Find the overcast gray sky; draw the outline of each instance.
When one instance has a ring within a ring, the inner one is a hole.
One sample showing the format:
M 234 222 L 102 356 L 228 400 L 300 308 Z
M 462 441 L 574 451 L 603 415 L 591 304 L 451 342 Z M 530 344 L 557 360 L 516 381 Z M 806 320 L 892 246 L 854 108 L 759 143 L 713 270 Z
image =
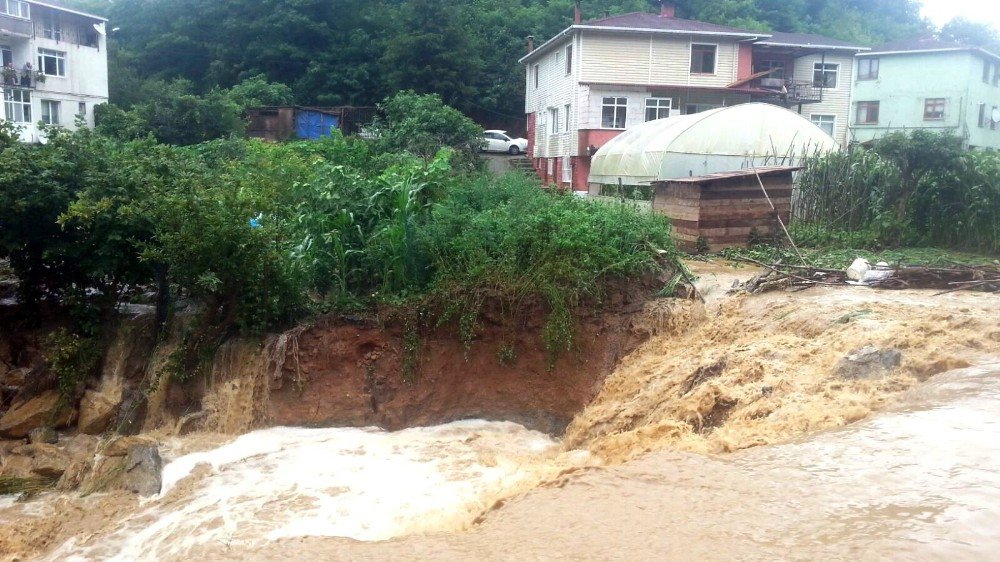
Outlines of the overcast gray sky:
M 971 20 L 990 24 L 1000 31 L 1000 0 L 923 0 L 924 8 L 922 14 L 939 27 L 956 17 L 960 16 Z

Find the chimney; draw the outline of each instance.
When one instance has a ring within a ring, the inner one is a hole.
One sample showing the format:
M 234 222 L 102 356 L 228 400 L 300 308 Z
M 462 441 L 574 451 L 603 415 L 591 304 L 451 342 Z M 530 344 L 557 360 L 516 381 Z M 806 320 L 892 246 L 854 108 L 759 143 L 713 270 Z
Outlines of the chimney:
M 671 2 L 665 0 L 661 0 L 661 12 L 660 16 L 664 18 L 676 18 L 676 6 Z
M 527 39 L 527 50 L 529 54 L 535 50 L 534 42 L 535 38 L 534 36 L 528 36 Z
M 576 0 L 574 4 L 574 24 L 578 25 L 582 23 L 582 13 L 581 9 L 580 0 Z

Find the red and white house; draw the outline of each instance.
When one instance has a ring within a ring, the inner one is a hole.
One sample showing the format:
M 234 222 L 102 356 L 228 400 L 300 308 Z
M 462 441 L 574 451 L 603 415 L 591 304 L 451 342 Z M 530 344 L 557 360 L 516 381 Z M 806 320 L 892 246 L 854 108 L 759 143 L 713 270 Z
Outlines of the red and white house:
M 855 54 L 868 49 L 832 39 L 813 35 L 756 32 L 675 17 L 674 7 L 665 2 L 660 13 L 633 13 L 583 22 L 578 9 L 574 24 L 529 53 L 519 61 L 526 65 L 526 109 L 530 159 L 545 183 L 586 191 L 592 153 L 627 128 L 645 121 L 753 101 L 768 101 L 796 110 L 826 130 L 842 145 L 847 142 Z

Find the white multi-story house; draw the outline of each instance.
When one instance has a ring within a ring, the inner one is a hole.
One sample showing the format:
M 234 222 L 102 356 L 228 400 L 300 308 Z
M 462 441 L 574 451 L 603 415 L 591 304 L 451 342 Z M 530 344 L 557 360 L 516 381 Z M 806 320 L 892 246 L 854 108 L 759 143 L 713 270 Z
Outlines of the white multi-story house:
M 855 54 L 867 49 L 820 36 L 784 33 L 762 33 L 678 18 L 672 5 L 665 2 L 660 13 L 634 13 L 583 22 L 578 9 L 575 23 L 521 59 L 526 66 L 526 102 L 529 154 L 544 181 L 575 189 L 586 189 L 592 153 L 630 126 L 654 119 L 695 113 L 714 108 L 753 101 L 764 101 L 790 107 L 826 130 L 841 144 L 847 141 Z
M 22 140 L 35 143 L 41 139 L 38 124 L 56 125 L 73 129 L 79 118 L 92 127 L 95 105 L 108 102 L 108 70 L 105 19 L 58 6 L 54 3 L 29 0 L 0 0 L 0 52 L 3 64 L 2 79 L 4 98 L 4 119 L 20 127 Z

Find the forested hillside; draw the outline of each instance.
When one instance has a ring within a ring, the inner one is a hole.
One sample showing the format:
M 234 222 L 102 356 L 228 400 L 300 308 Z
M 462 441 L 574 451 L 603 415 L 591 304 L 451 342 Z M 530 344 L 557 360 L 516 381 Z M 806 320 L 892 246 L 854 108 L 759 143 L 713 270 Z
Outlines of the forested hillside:
M 115 0 L 78 0 L 66 3 L 107 15 L 112 21 L 112 102 L 125 107 L 143 101 L 145 81 L 184 78 L 191 93 L 206 93 L 216 88 L 228 88 L 256 74 L 290 86 L 297 103 L 333 105 L 344 104 L 370 105 L 401 89 L 439 93 L 445 101 L 485 124 L 518 122 L 522 116 L 523 71 L 517 61 L 525 52 L 525 36 L 534 35 L 542 42 L 572 23 L 573 0 Z M 870 45 L 928 31 L 915 0 L 677 0 L 678 16 L 754 29 L 814 32 Z M 582 0 L 584 16 L 589 19 L 612 13 L 656 10 L 657 0 Z

